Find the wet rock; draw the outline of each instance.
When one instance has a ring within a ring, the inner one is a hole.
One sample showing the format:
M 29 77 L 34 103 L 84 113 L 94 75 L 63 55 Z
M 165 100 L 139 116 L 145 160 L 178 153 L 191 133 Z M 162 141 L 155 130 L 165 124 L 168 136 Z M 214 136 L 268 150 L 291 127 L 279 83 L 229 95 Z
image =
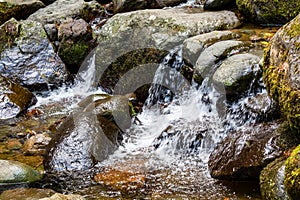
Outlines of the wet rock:
M 233 39 L 238 37 L 238 35 L 230 31 L 211 31 L 213 32 L 206 33 L 192 37 L 189 38 L 183 41 L 182 53 L 185 60 L 192 65 L 195 66 L 197 60 L 202 51 L 210 45 L 218 41 L 224 40 Z
M 236 52 L 244 50 L 247 48 L 247 44 L 241 41 L 231 40 L 225 40 L 227 41 L 223 41 L 217 42 L 208 47 L 201 53 L 196 62 L 193 78 L 199 84 L 201 84 L 204 78 L 210 76 L 215 69 L 217 63 L 229 56 L 234 52 L 236 53 Z
M 284 185 L 285 164 L 285 159 L 283 158 L 279 158 L 267 165 L 262 171 L 260 177 L 260 186 L 261 192 L 263 199 L 268 200 L 288 200 L 289 198 L 287 195 Z
M 23 150 L 24 155 L 44 155 L 46 150 L 46 147 L 49 143 L 51 139 L 47 134 L 36 134 L 25 141 L 24 145 Z
M 82 196 L 73 194 L 66 195 L 58 193 L 55 194 L 50 197 L 46 197 L 39 200 L 84 200 L 87 199 Z
M 15 188 L 17 189 L 8 190 L 4 191 L 0 196 L 0 199 L 11 200 L 15 200 L 34 199 L 40 199 L 52 196 L 56 192 L 50 189 L 46 189 L 28 188 Z
M 81 18 L 85 20 L 85 21 L 89 21 L 99 15 L 104 11 L 101 5 L 95 1 L 89 1 L 85 2 L 84 0 L 56 0 L 55 2 L 49 5 L 44 8 L 40 9 L 36 12 L 29 16 L 28 19 L 42 23 L 43 25 L 48 24 L 59 24 L 63 21 L 69 18 L 74 18 L 72 19 Z
M 239 10 L 249 19 L 258 23 L 265 25 L 277 25 L 284 24 L 291 20 L 299 14 L 300 10 L 300 2 L 297 0 L 292 0 L 282 1 L 272 0 L 268 1 L 260 0 L 255 1 L 249 0 L 236 0 L 236 6 L 237 4 Z
M 48 89 L 48 87 L 53 87 L 57 86 L 61 83 L 66 81 L 68 74 L 63 63 L 54 51 L 54 50 L 50 42 L 48 41 L 47 36 L 41 24 L 37 22 L 27 20 L 18 22 L 14 19 L 11 19 L 0 27 L 1 31 L 0 36 L 0 73 L 3 75 L 32 90 L 39 90 Z
M 228 134 L 223 141 L 216 146 L 209 159 L 209 170 L 212 177 L 223 179 L 248 180 L 254 179 L 257 180 L 262 169 L 269 163 L 282 155 L 284 151 L 290 148 L 295 143 L 295 139 L 290 136 L 289 130 L 286 130 L 284 125 L 279 128 L 279 121 L 264 123 L 250 126 L 248 129 L 235 131 Z
M 271 40 L 269 45 L 265 51 L 264 57 L 263 68 L 263 75 L 265 84 L 270 95 L 273 99 L 279 103 L 280 109 L 283 114 L 287 119 L 294 130 L 299 133 L 300 127 L 300 75 L 299 77 L 300 69 L 300 60 L 299 56 L 300 50 L 299 46 L 300 34 L 300 14 L 293 20 L 284 26 L 280 29 L 278 31 Z
M 17 0 L 10 0 L 6 1 L 1 1 L 0 4 L 0 25 L 8 20 L 13 17 L 19 20 L 20 19 L 26 19 L 29 15 L 33 13 L 39 9 L 45 6 L 41 1 L 37 0 L 21 0 L 23 1 Z
M 126 12 L 144 9 L 151 8 L 161 8 L 171 6 L 175 6 L 181 3 L 183 3 L 186 1 L 182 0 L 162 0 L 158 1 L 154 0 L 137 0 L 139 1 L 133 0 L 113 0 L 114 9 L 114 13 Z
M 58 31 L 55 24 L 46 24 L 45 23 L 44 28 L 50 41 L 54 42 L 55 41 L 59 38 L 57 38 L 58 36 Z
M 1 98 L 0 105 L 0 119 L 7 119 L 15 117 L 25 112 L 28 107 L 32 105 L 36 102 L 36 99 L 34 95 L 27 89 L 21 86 L 13 81 L 6 78 L 2 76 L 0 76 L 0 100 Z
M 37 181 L 41 179 L 42 175 L 37 171 L 27 165 L 21 163 L 16 161 L 2 160 L 0 160 L 0 185 L 3 184 L 13 184 L 28 183 Z
M 82 19 L 69 19 L 64 21 L 63 21 L 58 30 L 58 38 L 60 42 L 58 50 L 58 53 L 60 57 L 66 65 L 71 73 L 77 73 L 78 70 L 81 64 L 92 48 L 93 49 L 96 45 L 93 39 L 92 34 L 92 30 L 90 25 Z
M 249 53 L 240 54 L 234 55 L 224 60 L 220 67 L 216 70 L 212 77 L 214 84 L 218 90 L 222 91 L 223 87 L 225 88 L 226 96 L 229 100 L 234 99 L 239 96 L 245 92 L 249 89 L 254 78 L 258 72 L 259 68 L 258 64 L 260 60 L 260 57 Z
M 299 166 L 300 160 L 300 146 L 297 146 L 292 152 L 288 159 L 286 160 L 285 165 L 285 170 L 284 185 L 288 194 L 290 198 L 290 199 L 295 200 L 300 198 L 300 164 Z
M 207 10 L 221 10 L 225 8 L 230 6 L 234 6 L 235 4 L 235 0 L 206 0 L 204 4 L 204 9 Z

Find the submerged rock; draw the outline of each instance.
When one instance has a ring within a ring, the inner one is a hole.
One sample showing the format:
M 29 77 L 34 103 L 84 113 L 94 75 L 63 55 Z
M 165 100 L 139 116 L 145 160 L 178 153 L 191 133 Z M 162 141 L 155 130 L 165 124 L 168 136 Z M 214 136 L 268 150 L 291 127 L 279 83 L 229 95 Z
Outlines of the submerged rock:
M 26 19 L 29 15 L 33 13 L 39 9 L 45 6 L 41 1 L 37 0 L 8 0 L 6 1 L 1 1 L 0 4 L 0 25 L 8 20 L 13 17 L 19 20 L 20 19 Z
M 284 24 L 296 17 L 300 11 L 300 2 L 297 0 L 288 0 L 284 1 L 272 0 L 264 1 L 266 0 L 255 0 L 257 1 L 249 0 L 236 0 L 236 6 L 237 4 L 239 10 L 249 19 L 264 25 L 277 25 Z
M 300 199 L 300 154 L 300 146 L 297 146 L 292 152 L 288 159 L 286 160 L 285 165 L 285 170 L 284 185 L 289 196 L 292 200 Z
M 264 56 L 263 69 L 263 75 L 265 84 L 270 95 L 273 99 L 279 103 L 280 109 L 283 114 L 287 119 L 294 130 L 299 133 L 300 127 L 300 56 L 299 58 L 300 51 L 300 47 L 299 43 L 300 37 L 300 14 L 293 20 L 284 26 L 280 29 L 278 31 L 271 40 L 268 47 L 266 48 Z
M 41 90 L 56 86 L 66 81 L 68 74 L 63 63 L 54 51 L 54 50 L 50 42 L 48 41 L 47 36 L 41 24 L 37 22 L 27 20 L 18 22 L 14 19 L 11 19 L 0 27 L 1 30 L 0 35 L 0 73 L 5 76 L 32 90 Z
M 214 85 L 217 89 L 225 87 L 226 95 L 227 99 L 234 99 L 242 94 L 247 91 L 250 87 L 252 82 L 259 70 L 258 64 L 260 60 L 260 57 L 249 53 L 240 54 L 234 55 L 224 60 L 220 67 L 216 70 L 212 77 Z
M 17 189 L 8 190 L 4 191 L 0 196 L 0 199 L 11 200 L 15 200 L 34 199 L 40 199 L 52 196 L 56 192 L 50 189 L 46 189 L 30 188 L 15 188 Z
M 283 158 L 279 158 L 277 159 L 266 166 L 261 173 L 260 178 L 260 186 L 261 192 L 263 199 L 268 200 L 288 200 L 289 198 L 287 195 L 284 185 L 285 164 L 285 159 Z
M 4 77 L 0 75 L 0 120 L 3 119 L 7 119 L 15 117 L 22 113 L 24 113 L 29 106 L 33 105 L 36 101 L 36 99 L 34 95 L 27 89 L 21 86 L 15 82 Z
M 223 141 L 216 146 L 209 159 L 209 170 L 212 177 L 223 179 L 245 180 L 249 180 L 253 179 L 257 180 L 262 169 L 269 163 L 282 155 L 284 151 L 293 146 L 295 142 L 293 138 L 289 136 L 289 132 L 281 127 L 279 128 L 278 121 L 254 125 L 244 130 L 239 130 L 228 134 Z
M 40 173 L 29 166 L 22 163 L 16 161 L 4 160 L 0 160 L 0 185 L 11 184 L 18 184 L 34 182 L 39 180 L 43 177 Z

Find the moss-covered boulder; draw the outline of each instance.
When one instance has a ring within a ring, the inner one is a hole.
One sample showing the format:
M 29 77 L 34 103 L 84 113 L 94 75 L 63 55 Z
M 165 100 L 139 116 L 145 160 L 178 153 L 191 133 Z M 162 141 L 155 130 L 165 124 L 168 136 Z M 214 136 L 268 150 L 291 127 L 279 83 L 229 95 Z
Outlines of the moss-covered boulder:
M 0 119 L 7 119 L 15 117 L 24 112 L 29 106 L 33 105 L 36 101 L 36 99 L 34 95 L 27 89 L 21 86 L 15 82 L 4 77 L 0 75 Z
M 297 0 L 287 0 L 283 1 L 273 0 L 236 0 L 236 6 L 237 4 L 239 10 L 244 14 L 246 18 L 257 23 L 265 25 L 278 25 L 287 23 L 289 21 L 298 15 L 300 11 L 300 2 Z
M 68 73 L 63 62 L 61 60 L 56 54 L 52 45 L 49 41 L 45 32 L 41 24 L 37 22 L 28 20 L 20 21 L 19 22 L 12 18 L 0 27 L 0 73 L 3 75 L 32 90 L 43 90 L 53 86 L 57 86 L 61 83 L 66 81 L 68 77 Z
M 29 15 L 33 13 L 39 9 L 45 6 L 41 1 L 37 0 L 6 0 L 0 2 L 0 25 L 8 20 L 13 17 L 19 20 L 20 19 L 26 19 Z
M 295 200 L 300 199 L 300 146 L 298 146 L 298 147 L 294 149 L 288 159 L 286 160 L 285 165 L 285 172 L 284 185 L 290 198 L 290 199 Z
M 300 56 L 299 58 L 300 50 L 300 14 L 296 18 L 281 28 L 274 36 L 265 50 L 263 66 L 263 73 L 264 81 L 266 85 L 268 91 L 272 98 L 278 102 L 282 113 L 286 117 L 289 122 L 292 129 L 299 133 L 300 129 Z

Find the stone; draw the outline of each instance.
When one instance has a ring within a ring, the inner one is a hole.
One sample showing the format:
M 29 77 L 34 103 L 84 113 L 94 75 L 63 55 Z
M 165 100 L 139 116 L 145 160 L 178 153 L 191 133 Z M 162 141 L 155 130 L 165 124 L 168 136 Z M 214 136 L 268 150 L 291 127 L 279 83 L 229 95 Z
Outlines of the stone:
M 220 41 L 215 43 L 208 47 L 201 53 L 196 62 L 196 64 L 194 68 L 194 72 L 193 79 L 199 84 L 201 84 L 204 79 L 204 78 L 209 77 L 212 75 L 211 74 L 215 68 L 215 65 L 223 59 L 226 58 L 232 54 L 232 52 L 236 52 L 244 50 L 247 46 L 247 44 L 241 41 L 231 40 L 226 40 L 224 41 Z
M 0 75 L 0 119 L 7 119 L 16 117 L 23 113 L 27 110 L 27 108 L 36 103 L 36 99 L 34 95 L 27 89 L 21 86 L 15 82 Z
M 272 0 L 265 1 L 267 0 L 236 0 L 236 4 L 239 10 L 243 13 L 246 18 L 257 23 L 264 25 L 282 25 L 288 22 L 298 15 L 300 11 L 300 2 L 297 0 L 288 0 L 284 1 Z
M 0 2 L 0 25 L 7 21 L 8 20 L 13 17 L 19 20 L 20 19 L 26 19 L 29 15 L 33 13 L 39 9 L 45 7 L 45 6 L 41 1 L 37 0 L 6 0 Z
M 191 65 L 195 66 L 197 60 L 202 51 L 210 45 L 218 41 L 225 40 L 233 39 L 238 37 L 238 35 L 230 31 L 213 31 L 211 32 L 202 34 L 191 37 L 183 41 L 182 54 L 184 58 L 184 60 L 191 64 Z
M 260 175 L 260 184 L 261 194 L 264 200 L 288 200 L 289 198 L 287 195 L 284 185 L 285 165 L 285 158 L 281 157 L 272 162 L 265 167 L 262 171 Z
M 256 74 L 260 70 L 258 64 L 260 60 L 259 56 L 248 53 L 234 55 L 224 60 L 220 67 L 214 73 L 212 78 L 215 88 L 223 93 L 223 86 L 225 89 L 227 99 L 230 100 L 234 99 L 240 96 L 247 91 L 250 87 L 252 81 Z
M 204 10 L 221 10 L 225 8 L 230 6 L 234 6 L 235 4 L 235 0 L 206 0 L 204 4 Z
M 211 154 L 208 165 L 210 173 L 212 177 L 220 179 L 243 180 L 258 180 L 261 170 L 269 163 L 283 155 L 284 151 L 288 149 L 296 143 L 294 138 L 290 136 L 289 132 L 283 125 L 279 126 L 280 122 L 276 121 L 274 122 L 263 123 L 250 126 L 247 129 L 230 132 L 215 148 Z
M 0 185 L 3 184 L 12 184 L 29 183 L 37 181 L 41 179 L 43 177 L 40 173 L 29 166 L 22 163 L 16 161 L 4 160 L 0 160 Z
M 18 22 L 14 19 L 11 19 L 1 26 L 0 39 L 0 72 L 3 76 L 7 77 L 28 88 L 33 91 L 43 90 L 47 90 L 52 87 L 56 87 L 67 80 L 69 74 L 67 72 L 64 64 L 55 52 L 52 45 L 49 41 L 45 32 L 41 24 L 37 22 L 28 20 Z
M 80 195 L 72 194 L 66 195 L 58 193 L 56 193 L 50 197 L 41 198 L 40 200 L 84 200 L 87 198 L 84 198 L 84 197 Z
M 290 199 L 295 200 L 300 198 L 300 164 L 299 166 L 300 160 L 300 146 L 297 146 L 292 152 L 288 159 L 286 160 L 285 165 L 285 170 L 284 185 L 286 189 L 287 193 L 290 198 Z
M 263 74 L 264 82 L 268 91 L 270 95 L 279 105 L 281 112 L 286 118 L 289 122 L 291 127 L 295 132 L 299 134 L 300 126 L 300 59 L 298 55 L 300 54 L 300 42 L 299 44 L 300 36 L 300 13 L 296 18 L 278 30 L 271 40 L 267 48 L 265 49 L 263 65 Z
M 15 189 L 7 190 L 3 192 L 0 196 L 0 199 L 11 200 L 15 200 L 34 199 L 40 199 L 52 196 L 56 192 L 50 189 L 46 189 L 30 188 L 17 188 Z
M 46 151 L 46 148 L 49 143 L 51 139 L 52 138 L 48 136 L 50 135 L 44 134 L 38 134 L 34 135 L 25 141 L 24 145 L 23 150 L 24 155 L 35 155 L 33 156 L 40 155 L 44 155 Z
M 44 8 L 40 9 L 36 12 L 32 14 L 27 19 L 39 22 L 44 25 L 47 24 L 59 24 L 63 21 L 69 18 L 74 18 L 72 19 L 81 18 L 88 22 L 98 16 L 104 11 L 101 5 L 95 1 L 90 1 L 86 2 L 83 0 L 56 0 L 56 1 L 49 5 Z

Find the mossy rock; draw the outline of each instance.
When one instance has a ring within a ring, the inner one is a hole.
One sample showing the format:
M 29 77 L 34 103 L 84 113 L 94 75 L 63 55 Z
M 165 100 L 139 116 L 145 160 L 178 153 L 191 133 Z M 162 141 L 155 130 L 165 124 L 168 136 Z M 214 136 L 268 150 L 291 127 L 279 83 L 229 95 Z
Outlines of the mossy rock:
M 285 171 L 285 175 L 284 184 L 286 189 L 289 196 L 292 200 L 296 200 L 300 199 L 300 144 L 298 147 L 293 150 L 289 158 L 286 160 L 285 165 L 286 170 Z
M 300 56 L 299 58 L 300 50 L 300 14 L 295 19 L 281 28 L 274 36 L 265 50 L 264 56 L 263 69 L 263 77 L 268 91 L 272 98 L 278 102 L 282 113 L 287 119 L 289 123 L 291 128 L 296 132 L 300 133 Z
M 288 0 L 284 1 L 272 0 L 236 0 L 236 5 L 237 3 L 238 8 L 246 17 L 252 21 L 265 25 L 277 25 L 284 24 L 291 20 L 299 14 L 300 10 L 300 1 L 298 0 Z

